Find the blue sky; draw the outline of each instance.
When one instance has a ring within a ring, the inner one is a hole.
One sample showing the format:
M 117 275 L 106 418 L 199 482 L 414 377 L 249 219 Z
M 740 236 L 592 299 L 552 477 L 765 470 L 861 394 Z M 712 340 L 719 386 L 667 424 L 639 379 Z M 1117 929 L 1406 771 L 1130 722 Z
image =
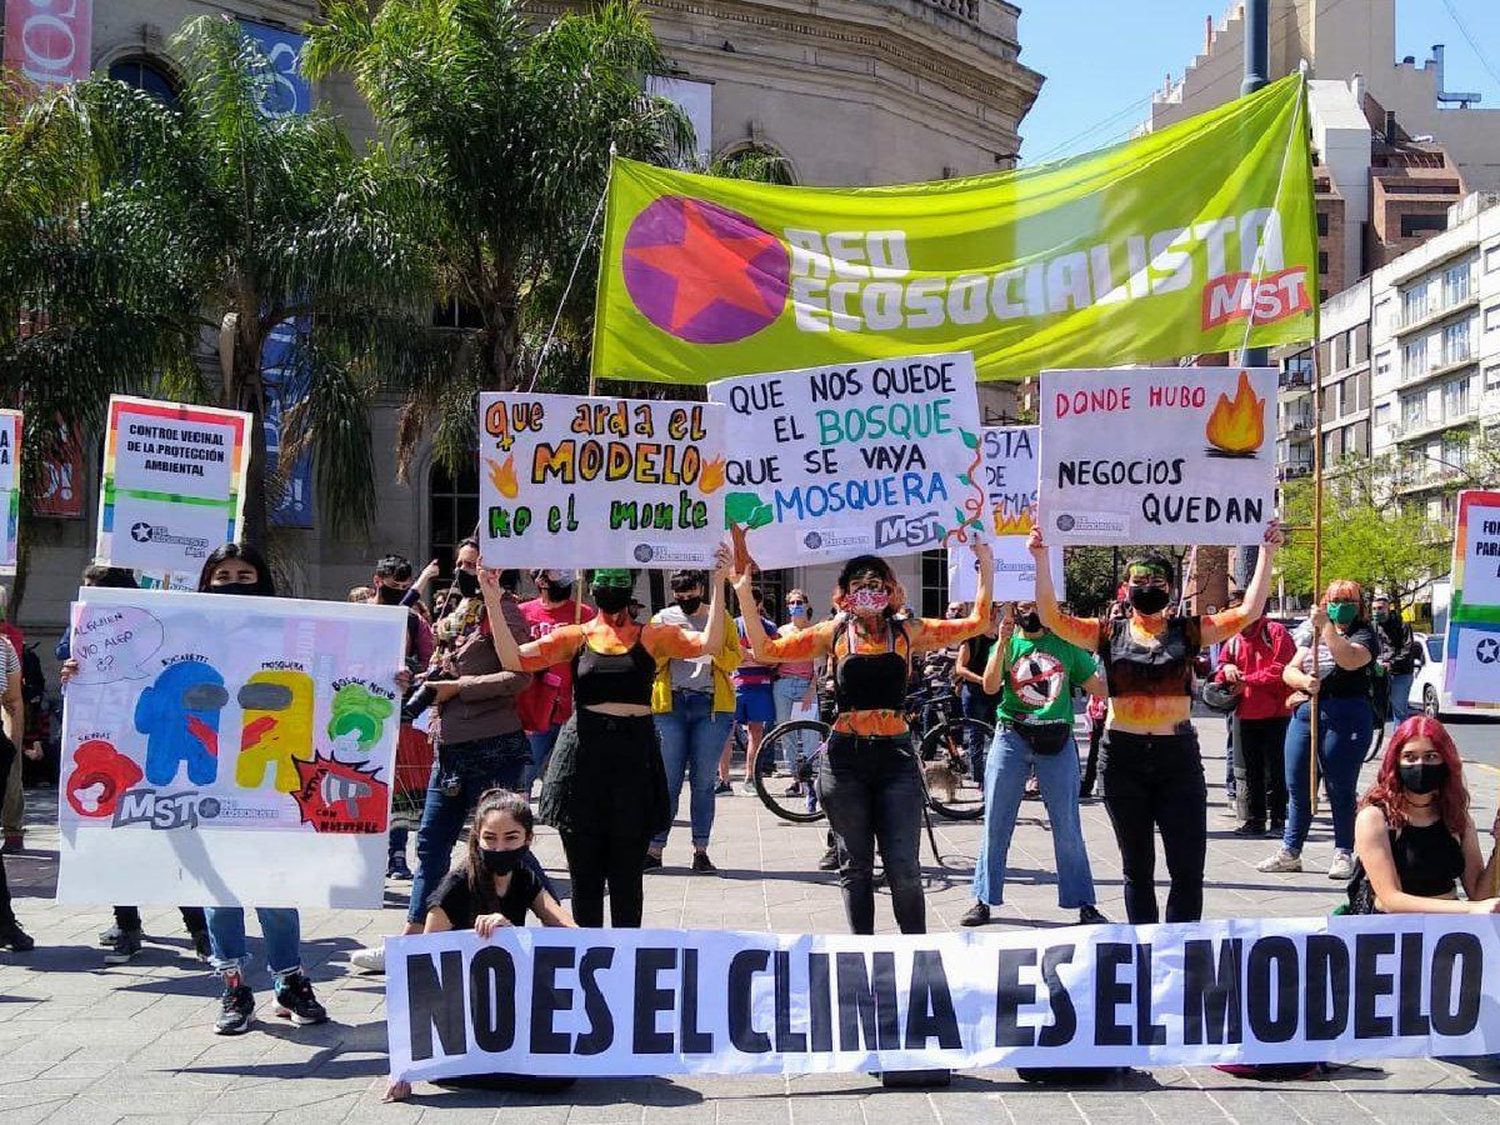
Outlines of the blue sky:
M 1205 16 L 1212 14 L 1218 22 L 1230 0 L 1017 0 L 1022 9 L 1020 28 L 1022 61 L 1048 78 L 1036 105 L 1022 123 L 1023 157 L 1028 161 L 1061 157 L 1118 141 L 1148 115 L 1150 92 L 1160 89 L 1167 72 L 1178 78 L 1203 45 Z M 1446 86 L 1451 90 L 1480 91 L 1485 106 L 1500 108 L 1500 80 L 1488 71 L 1500 72 L 1500 0 L 1397 0 L 1397 56 L 1411 54 L 1424 61 L 1434 43 L 1446 44 Z M 1451 5 L 1488 61 L 1489 71 L 1448 12 Z

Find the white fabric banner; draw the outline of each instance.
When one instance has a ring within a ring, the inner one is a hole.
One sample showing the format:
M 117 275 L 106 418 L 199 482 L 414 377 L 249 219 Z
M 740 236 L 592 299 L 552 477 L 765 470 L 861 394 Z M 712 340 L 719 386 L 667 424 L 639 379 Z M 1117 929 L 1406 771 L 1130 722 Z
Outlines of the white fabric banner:
M 580 569 L 595 567 L 709 567 L 724 535 L 723 408 L 712 404 L 510 392 L 480 395 L 480 538 L 485 561 L 493 566 Z
M 1493 916 L 1397 915 L 1324 919 L 1214 921 L 1188 925 L 1075 927 L 1045 931 L 917 936 L 783 936 L 739 932 L 504 929 L 488 944 L 471 931 L 387 940 L 387 1011 L 392 1075 L 412 1081 L 490 1072 L 587 1076 L 832 1072 L 1009 1066 L 1151 1066 L 1479 1055 L 1500 1050 L 1500 1015 L 1490 983 L 1500 971 L 1500 919 Z
M 1033 600 L 1035 593 L 1035 562 L 1026 546 L 1037 508 L 1039 477 L 1038 457 L 1040 434 L 1039 426 L 985 427 L 982 437 L 982 478 L 992 518 L 994 561 L 994 598 L 997 602 Z M 969 545 L 955 545 L 948 550 L 948 600 L 973 602 L 977 592 L 978 561 Z M 1064 561 L 1062 547 L 1053 544 L 1048 549 L 1054 588 L 1060 600 L 1064 599 Z
M 21 481 L 19 471 L 23 429 L 23 416 L 20 411 L 0 409 L 0 574 L 14 573 L 17 560 L 18 531 Z
M 1048 542 L 1063 545 L 1152 543 L 1258 545 L 1267 523 L 1275 514 L 1275 369 L 1173 367 L 1152 369 L 1048 370 L 1041 374 L 1040 413 L 1042 436 L 1041 519 Z
M 747 546 L 762 569 L 773 569 L 846 559 L 867 553 L 910 554 L 987 534 L 980 469 L 980 427 L 972 353 L 966 352 L 747 376 L 709 384 L 709 400 L 726 404 L 727 519 L 748 528 Z
M 241 905 L 379 908 L 383 898 L 390 785 L 400 715 L 394 676 L 402 668 L 407 611 L 399 607 L 85 587 L 72 611 L 71 653 L 81 668 L 64 693 L 59 825 L 61 836 L 58 900 L 91 904 Z

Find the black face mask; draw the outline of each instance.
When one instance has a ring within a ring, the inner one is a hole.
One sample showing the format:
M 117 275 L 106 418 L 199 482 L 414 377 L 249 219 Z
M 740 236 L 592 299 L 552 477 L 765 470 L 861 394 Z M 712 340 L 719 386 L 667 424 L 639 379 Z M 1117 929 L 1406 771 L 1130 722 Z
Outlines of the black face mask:
M 236 582 L 218 585 L 214 585 L 209 588 L 209 593 L 243 596 L 258 596 L 261 592 L 259 582 L 253 583 L 245 583 Z
M 600 612 L 607 614 L 616 614 L 627 608 L 632 596 L 632 590 L 622 587 L 593 585 L 591 589 L 591 595 L 594 603 Z
M 1399 765 L 1399 775 L 1403 786 L 1408 792 L 1419 795 L 1423 795 L 1436 791 L 1442 786 L 1448 775 L 1448 763 L 1440 762 L 1435 764 Z
M 547 584 L 547 589 L 549 597 L 557 601 L 563 601 L 571 597 L 572 589 L 572 583 L 551 582 Z
M 394 606 L 400 604 L 405 594 L 404 590 L 391 586 L 382 585 L 376 588 L 376 596 L 378 604 Z
M 485 870 L 493 875 L 502 876 L 511 874 L 523 865 L 525 857 L 530 849 L 524 845 L 519 848 L 506 850 L 479 848 L 479 854 Z
M 1019 618 L 1019 623 L 1023 631 L 1030 633 L 1039 632 L 1044 628 L 1039 614 L 1036 610 L 1033 610 Z
M 1129 591 L 1129 599 L 1132 606 L 1139 612 L 1145 615 L 1153 615 L 1161 612 L 1169 605 L 1170 595 L 1166 588 L 1155 586 L 1130 586 Z
M 699 596 L 676 598 L 676 604 L 683 612 L 689 616 L 696 614 L 703 604 L 703 598 Z
M 474 597 L 479 595 L 480 589 L 478 577 L 476 573 L 460 568 L 456 573 L 456 586 L 461 595 L 465 597 Z

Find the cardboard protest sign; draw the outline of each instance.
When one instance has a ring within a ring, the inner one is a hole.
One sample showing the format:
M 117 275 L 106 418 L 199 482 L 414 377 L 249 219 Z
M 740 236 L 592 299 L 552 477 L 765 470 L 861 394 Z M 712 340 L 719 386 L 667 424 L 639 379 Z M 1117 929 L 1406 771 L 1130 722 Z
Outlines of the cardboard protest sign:
M 997 602 L 1033 599 L 1035 583 L 1035 562 L 1026 546 L 1037 508 L 1039 469 L 1039 427 L 1035 426 L 985 427 L 982 436 L 982 479 L 992 517 L 994 560 L 994 598 Z M 948 552 L 948 597 L 950 601 L 973 601 L 977 593 L 978 560 L 968 545 L 954 545 Z M 1064 564 L 1062 548 L 1054 545 L 1048 549 L 1054 590 L 1063 598 Z
M 20 411 L 0 409 L 0 573 L 13 573 L 17 562 L 18 530 L 20 503 L 20 460 L 23 429 L 23 417 Z
M 1459 493 L 1455 531 L 1452 570 L 1452 592 L 1446 650 L 1447 654 L 1446 682 L 1448 690 L 1458 703 L 1500 703 L 1500 492 L 1468 490 Z
M 599 1077 L 675 1074 L 782 1074 L 990 1067 L 1144 1067 L 1474 1055 L 1500 1050 L 1500 1008 L 1485 1000 L 1500 963 L 1500 930 L 1486 917 L 1398 914 L 1340 918 L 1236 920 L 1149 926 L 1109 925 L 1038 932 L 948 933 L 923 936 L 786 936 L 740 932 L 504 928 L 486 942 L 471 930 L 387 940 L 387 1021 L 392 1076 L 410 1081 L 488 1072 Z
M 723 409 L 713 404 L 678 401 L 651 401 L 511 392 L 480 395 L 480 538 L 484 560 L 491 565 L 577 569 L 589 567 L 709 567 L 724 530 Z
M 980 480 L 980 428 L 972 356 L 964 352 L 748 376 L 710 384 L 709 399 L 726 405 L 726 518 L 748 528 L 748 545 L 759 566 L 770 569 L 850 558 L 865 553 L 908 554 L 984 535 L 984 492 Z
M 80 903 L 379 907 L 382 901 L 391 776 L 400 717 L 394 677 L 403 664 L 407 612 L 399 607 L 86 587 L 72 611 L 71 651 L 80 668 L 65 694 L 61 759 L 59 900 Z
M 1041 379 L 1042 472 L 1040 506 L 1046 540 L 1062 545 L 1151 543 L 1257 545 L 1275 512 L 1275 420 L 1276 372 L 1272 369 L 1174 367 L 1168 368 L 1045 371 Z
M 209 553 L 222 544 L 238 540 L 242 522 L 250 415 L 242 412 L 117 396 L 110 397 L 96 551 L 98 563 L 144 570 L 196 574 Z

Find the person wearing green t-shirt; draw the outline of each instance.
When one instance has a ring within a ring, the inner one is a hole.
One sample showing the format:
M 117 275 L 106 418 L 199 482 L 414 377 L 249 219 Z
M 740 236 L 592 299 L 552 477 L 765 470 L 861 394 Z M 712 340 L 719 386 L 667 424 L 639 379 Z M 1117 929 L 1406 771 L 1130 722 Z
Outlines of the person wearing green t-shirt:
M 1082 835 L 1079 808 L 1080 772 L 1072 733 L 1073 715 L 1072 692 L 1076 686 L 1102 698 L 1107 690 L 1092 656 L 1043 627 L 1034 602 L 1018 602 L 1006 615 L 984 671 L 983 691 L 1000 694 L 995 735 L 985 763 L 985 832 L 974 876 L 975 903 L 960 921 L 967 927 L 988 923 L 992 907 L 1002 905 L 1008 851 L 1028 775 L 1034 767 L 1051 826 L 1058 873 L 1059 906 L 1078 910 L 1080 924 L 1104 924 L 1108 920 L 1097 910 L 1091 868 Z

